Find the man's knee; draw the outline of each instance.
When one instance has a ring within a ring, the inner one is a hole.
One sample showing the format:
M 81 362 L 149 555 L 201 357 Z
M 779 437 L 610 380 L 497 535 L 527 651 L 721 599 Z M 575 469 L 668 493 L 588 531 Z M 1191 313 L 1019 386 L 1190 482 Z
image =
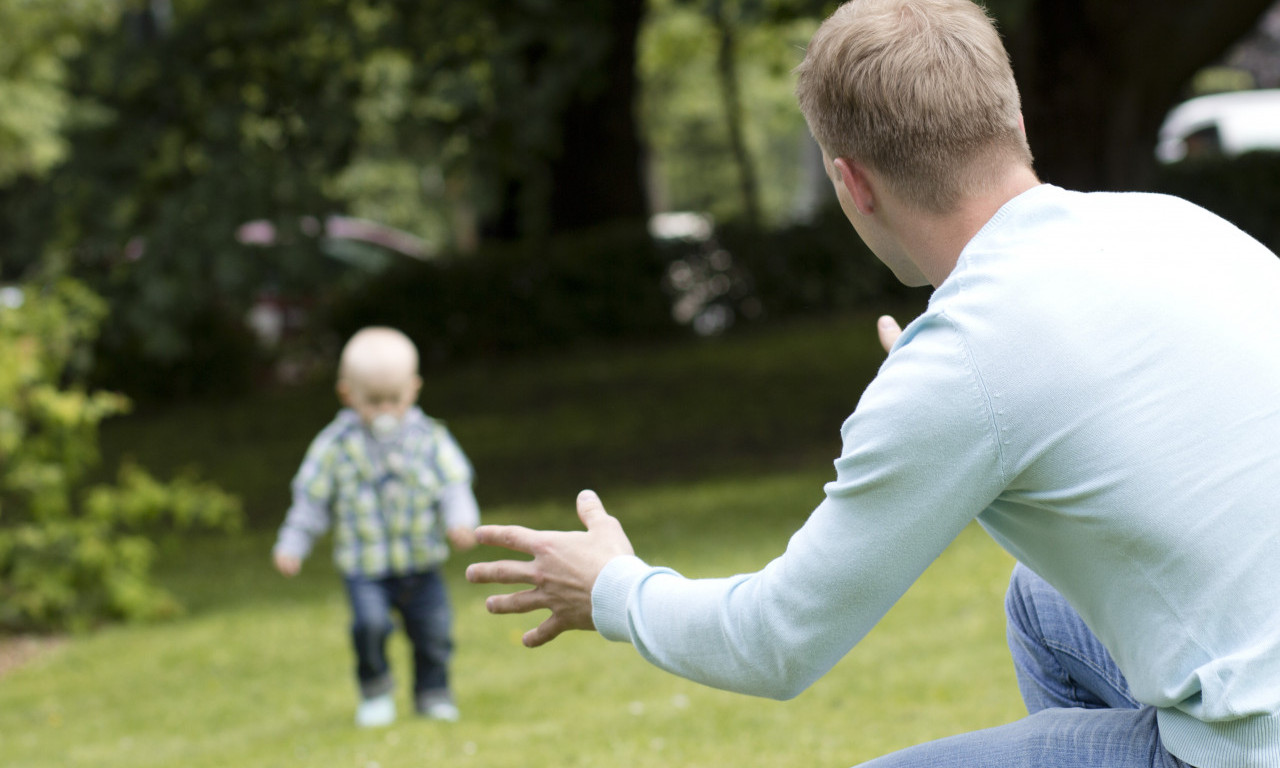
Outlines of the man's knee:
M 1034 572 L 1019 562 L 1014 565 L 1005 599 L 1006 620 L 1010 627 L 1018 627 L 1025 630 L 1030 628 L 1035 619 L 1035 595 L 1043 581 Z

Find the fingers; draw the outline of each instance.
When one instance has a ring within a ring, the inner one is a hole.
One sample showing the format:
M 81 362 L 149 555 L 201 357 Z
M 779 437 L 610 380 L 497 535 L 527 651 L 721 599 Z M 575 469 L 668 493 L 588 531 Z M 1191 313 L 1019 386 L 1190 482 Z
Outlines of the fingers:
M 533 561 L 502 560 L 498 561 L 474 563 L 468 566 L 465 575 L 468 581 L 475 583 L 534 583 Z M 474 532 L 475 543 L 501 547 L 531 555 L 539 532 L 520 526 L 499 526 L 490 525 L 477 527 Z
M 473 563 L 467 567 L 465 574 L 466 579 L 471 583 L 524 584 L 535 584 L 534 563 L 530 561 L 501 560 L 497 561 Z
M 538 532 L 522 526 L 508 526 L 486 525 L 476 528 L 474 532 L 476 541 L 481 544 L 501 547 L 528 554 L 532 554 L 532 548 Z
M 545 620 L 535 628 L 526 632 L 522 637 L 523 644 L 529 648 L 539 647 L 551 641 L 570 628 L 560 621 L 557 616 L 553 615 Z
M 877 331 L 880 342 L 887 354 L 902 332 L 900 326 L 892 316 L 884 315 L 879 318 L 877 322 Z
M 485 601 L 485 607 L 488 612 L 495 615 L 518 614 L 527 613 L 548 607 L 545 593 L 532 589 L 519 592 L 488 596 Z
M 488 596 L 485 601 L 486 610 L 494 614 L 512 614 L 548 609 L 552 615 L 523 636 L 524 645 L 531 647 L 543 645 L 568 630 L 593 628 L 591 593 L 600 572 L 612 558 L 634 553 L 619 521 L 608 514 L 597 494 L 586 489 L 577 496 L 577 512 L 587 531 L 540 531 L 518 526 L 480 526 L 475 532 L 477 543 L 502 547 L 532 556 L 532 560 L 507 560 L 473 563 L 466 569 L 466 578 L 471 583 L 528 584 L 534 587 L 520 592 Z

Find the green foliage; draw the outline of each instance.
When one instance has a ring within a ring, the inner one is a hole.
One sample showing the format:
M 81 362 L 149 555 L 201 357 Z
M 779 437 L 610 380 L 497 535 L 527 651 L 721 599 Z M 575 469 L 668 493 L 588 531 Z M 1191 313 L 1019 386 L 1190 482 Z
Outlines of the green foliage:
M 4 198 L 8 236 L 5 268 L 13 277 L 43 260 L 56 260 L 107 299 L 113 311 L 99 342 L 106 357 L 151 366 L 153 380 L 175 374 L 189 382 L 209 381 L 200 359 L 209 346 L 197 331 L 241 325 L 245 311 L 261 289 L 303 294 L 334 278 L 341 267 L 322 255 L 315 222 L 338 207 L 324 188 L 327 178 L 347 164 L 358 123 L 350 106 L 360 94 L 359 39 L 345 0 L 262 6 L 242 0 L 177 3 L 168 20 L 134 9 L 66 57 L 68 94 L 96 107 L 95 119 L 75 122 L 62 136 L 71 148 L 65 160 L 38 184 L 14 184 Z M 278 242 L 268 253 L 235 240 L 240 224 L 264 218 L 277 224 Z M 237 340 L 221 332 L 223 357 L 236 352 Z
M 103 312 L 102 302 L 78 284 L 62 280 L 43 291 L 27 288 L 19 306 L 0 309 L 0 476 L 5 494 L 16 493 L 27 499 L 26 516 L 36 521 L 50 521 L 66 517 L 71 507 L 61 490 L 97 461 L 96 444 L 97 425 L 104 417 L 126 410 L 127 402 L 116 394 L 61 387 L 64 374 L 76 365 Z M 0 513 L 11 519 L 12 514 L 7 503 Z
M 717 32 L 703 5 L 673 0 L 651 0 L 637 67 L 644 84 L 640 115 L 647 140 L 653 151 L 660 203 L 665 209 L 710 212 L 719 222 L 741 218 L 745 212 L 741 197 L 728 192 L 737 188 L 737 177 L 728 142 L 729 122 L 719 92 L 716 73 Z M 765 222 L 752 222 L 758 227 L 786 222 L 801 176 L 808 131 L 794 100 L 792 72 L 819 20 L 801 12 L 818 8 L 756 8 L 752 2 L 725 3 L 737 36 L 737 70 L 744 114 L 742 125 L 750 158 L 764 183 L 760 189 Z
M 116 332 L 108 342 L 100 343 L 94 362 L 92 380 L 100 386 L 128 393 L 135 399 L 154 402 L 196 397 L 217 401 L 225 401 L 249 391 L 265 367 L 266 357 L 240 315 L 234 314 L 224 307 L 210 306 L 196 309 L 171 331 L 179 337 L 193 342 L 187 352 L 175 358 L 156 359 L 149 351 L 144 339 L 137 335 Z M 118 311 L 127 314 L 130 308 L 123 307 Z
M 79 106 L 76 119 L 43 120 L 35 132 L 42 148 L 41 178 L 0 174 L 0 237 L 6 245 L 0 278 L 18 278 L 53 256 L 110 302 L 111 314 L 100 339 L 102 357 L 120 361 L 129 375 L 108 377 L 110 384 L 146 381 L 210 382 L 199 359 L 207 342 L 198 329 L 236 325 L 261 291 L 308 300 L 353 273 L 326 255 L 317 225 L 327 214 L 349 212 L 398 225 L 439 249 L 456 240 L 471 242 L 477 217 L 510 214 L 518 233 L 547 228 L 553 164 L 570 153 L 560 116 L 581 94 L 610 92 L 600 64 L 611 44 L 608 0 L 574 3 L 420 0 L 335 0 L 266 4 L 245 0 L 174 0 L 164 4 L 108 4 L 120 19 L 67 45 L 43 47 L 59 76 L 48 81 L 47 98 Z M 241 224 L 263 218 L 275 224 L 276 244 L 268 249 L 244 246 L 235 237 Z M 0 150 L 7 121 L 37 119 L 35 108 L 0 115 Z M 241 352 L 229 334 L 219 333 L 224 359 Z M 39 18 L 57 19 L 55 3 L 32 2 L 21 7 L 46 9 Z M 89 0 L 79 0 L 63 10 L 97 7 Z
M 764 232 L 745 220 L 722 226 L 711 240 L 654 240 L 641 228 L 619 225 L 552 239 L 544 248 L 525 244 L 489 245 L 468 257 L 404 263 L 368 283 L 338 294 L 325 310 L 324 325 L 335 333 L 334 346 L 364 325 L 383 324 L 400 328 L 416 340 L 425 362 L 433 365 L 504 354 L 520 354 L 604 341 L 652 339 L 672 335 L 684 324 L 703 335 L 811 314 L 827 314 L 860 310 L 872 302 L 911 300 L 921 292 L 904 288 L 862 243 L 838 209 L 833 207 L 808 222 Z
M 743 300 L 738 301 L 737 314 L 748 319 L 754 315 L 762 319 L 775 320 L 800 316 L 857 310 L 875 302 L 902 300 L 925 295 L 920 290 L 907 288 L 877 259 L 856 234 L 837 206 L 829 206 L 809 222 L 762 232 L 744 223 L 723 227 L 717 237 L 738 266 L 749 278 L 752 288 L 743 294 L 745 300 L 755 304 L 757 312 L 743 311 Z
M 21 175 L 41 175 L 64 158 L 68 149 L 63 130 L 85 107 L 66 88 L 66 58 L 80 46 L 84 36 L 93 29 L 109 24 L 116 14 L 118 4 L 105 0 L 70 0 L 63 2 L 48 0 L 0 0 L 0 29 L 5 30 L 5 43 L 0 48 L 0 103 L 6 106 L 0 113 L 0 186 Z
M 239 502 L 225 493 L 188 475 L 164 485 L 133 464 L 123 464 L 116 486 L 99 485 L 87 490 L 78 504 L 76 497 L 88 472 L 98 464 L 98 426 L 104 418 L 128 410 L 127 399 L 111 392 L 89 391 L 75 382 L 85 366 L 84 353 L 105 310 L 103 302 L 79 284 L 62 278 L 40 288 L 28 286 L 20 299 L 0 307 L 0 630 L 82 629 L 103 620 L 144 618 L 171 612 L 177 607 L 166 594 L 151 584 L 149 574 L 154 547 L 147 536 L 162 520 L 178 528 L 236 528 L 240 519 Z

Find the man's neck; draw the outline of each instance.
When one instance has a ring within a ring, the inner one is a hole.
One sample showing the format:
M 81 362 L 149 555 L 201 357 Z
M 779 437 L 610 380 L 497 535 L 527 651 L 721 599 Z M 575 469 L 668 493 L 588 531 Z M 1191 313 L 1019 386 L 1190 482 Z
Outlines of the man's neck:
M 922 213 L 918 211 L 901 211 L 898 218 L 904 225 L 895 228 L 899 235 L 901 245 L 931 284 L 936 288 L 947 278 L 954 269 L 961 253 L 968 243 L 1006 203 L 1041 183 L 1030 168 L 1017 166 L 978 193 L 965 198 L 957 208 L 944 214 Z

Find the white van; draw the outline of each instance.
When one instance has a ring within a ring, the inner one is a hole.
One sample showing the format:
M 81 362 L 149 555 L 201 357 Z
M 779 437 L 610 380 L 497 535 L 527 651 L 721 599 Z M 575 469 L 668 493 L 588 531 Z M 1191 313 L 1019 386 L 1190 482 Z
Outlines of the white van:
M 1169 112 L 1159 132 L 1156 156 L 1161 162 L 1172 163 L 1188 158 L 1237 155 L 1254 150 L 1280 150 L 1280 89 L 1270 89 L 1222 93 L 1193 98 L 1179 105 Z

